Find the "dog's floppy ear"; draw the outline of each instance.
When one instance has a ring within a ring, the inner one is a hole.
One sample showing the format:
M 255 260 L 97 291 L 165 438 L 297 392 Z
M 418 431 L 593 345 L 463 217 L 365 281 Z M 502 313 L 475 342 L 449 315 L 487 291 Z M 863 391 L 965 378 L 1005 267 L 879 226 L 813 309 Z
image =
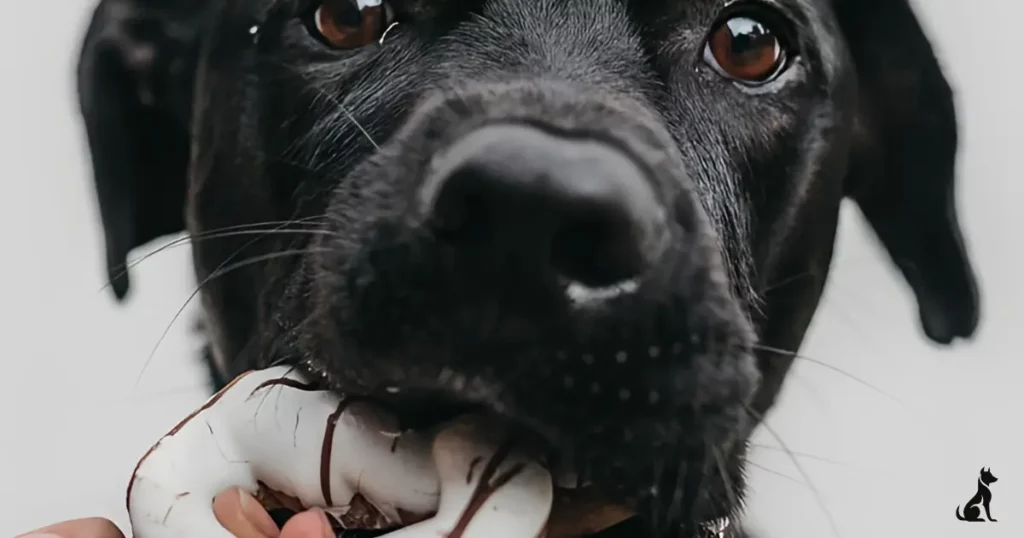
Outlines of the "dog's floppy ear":
M 952 92 L 929 42 L 907 0 L 834 0 L 837 15 L 856 66 L 858 94 L 847 194 L 852 197 L 915 293 L 924 330 L 933 341 L 946 344 L 958 337 L 972 337 L 979 319 L 979 296 L 975 276 L 962 237 L 955 201 L 955 179 L 958 144 L 958 126 Z
M 161 236 L 184 230 L 184 210 L 189 154 L 188 122 L 197 32 L 185 32 L 178 13 L 152 11 L 146 2 L 135 0 L 102 0 L 94 12 L 82 46 L 77 75 L 79 102 L 89 148 L 96 191 L 105 234 L 107 271 L 115 296 L 122 300 L 130 288 L 126 262 L 131 250 Z

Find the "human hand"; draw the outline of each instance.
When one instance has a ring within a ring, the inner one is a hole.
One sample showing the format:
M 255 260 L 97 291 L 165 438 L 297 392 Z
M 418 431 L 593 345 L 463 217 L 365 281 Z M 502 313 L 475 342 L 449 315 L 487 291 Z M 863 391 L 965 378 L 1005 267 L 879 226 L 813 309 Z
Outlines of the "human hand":
M 213 508 L 218 521 L 230 532 L 239 538 L 335 538 L 335 534 L 323 512 L 318 510 L 311 510 L 291 517 L 283 529 L 279 529 L 267 512 L 253 496 L 239 489 L 233 489 L 222 493 L 214 499 Z M 124 538 L 123 534 L 113 522 L 102 518 L 87 518 L 67 521 L 48 526 L 23 535 L 17 538 Z
M 17 537 L 18 538 L 125 538 L 117 526 L 109 520 L 100 518 L 84 518 L 86 519 L 71 520 L 51 525 Z

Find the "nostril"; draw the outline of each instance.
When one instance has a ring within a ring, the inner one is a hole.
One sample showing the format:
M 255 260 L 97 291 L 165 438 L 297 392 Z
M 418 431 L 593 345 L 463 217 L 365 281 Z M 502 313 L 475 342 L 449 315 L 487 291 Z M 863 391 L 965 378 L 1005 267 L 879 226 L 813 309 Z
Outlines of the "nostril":
M 561 275 L 588 287 L 602 287 L 635 277 L 644 270 L 645 261 L 641 255 L 636 255 L 633 240 L 630 236 L 628 223 L 624 223 L 614 212 L 597 212 L 568 220 L 553 234 L 550 252 L 552 266 Z
M 419 212 L 425 223 L 438 238 L 460 247 L 472 241 L 480 248 L 536 261 L 537 269 L 553 271 L 564 277 L 588 286 L 605 286 L 635 277 L 648 268 L 663 250 L 667 233 L 666 213 L 644 171 L 624 152 L 601 142 L 568 138 L 523 125 L 502 124 L 483 127 L 460 140 L 432 162 L 432 169 L 419 193 Z
M 435 235 L 441 239 L 450 242 L 481 241 L 492 238 L 497 208 L 494 198 L 502 196 L 495 187 L 487 185 L 486 172 L 472 168 L 468 168 L 457 171 L 442 185 L 428 214 L 426 224 Z

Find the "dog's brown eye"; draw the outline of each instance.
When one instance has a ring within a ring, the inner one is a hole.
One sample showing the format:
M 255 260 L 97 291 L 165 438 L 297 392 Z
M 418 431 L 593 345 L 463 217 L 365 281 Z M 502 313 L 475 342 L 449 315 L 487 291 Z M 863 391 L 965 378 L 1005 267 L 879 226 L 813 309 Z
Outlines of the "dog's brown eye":
M 313 25 L 320 38 L 332 47 L 340 49 L 350 49 L 362 47 L 381 40 L 390 22 L 389 9 L 384 0 L 324 0 L 313 14 Z
M 705 61 L 725 76 L 744 83 L 753 84 L 766 82 L 779 72 L 785 61 L 785 49 L 781 37 L 767 25 L 750 17 L 737 16 L 724 21 L 712 33 L 705 47 Z

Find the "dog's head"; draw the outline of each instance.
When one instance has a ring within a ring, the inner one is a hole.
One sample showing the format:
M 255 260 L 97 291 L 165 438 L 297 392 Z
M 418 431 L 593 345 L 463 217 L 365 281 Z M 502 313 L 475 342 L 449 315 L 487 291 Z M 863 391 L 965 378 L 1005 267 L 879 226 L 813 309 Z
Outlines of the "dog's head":
M 989 468 L 981 468 L 979 478 L 983 484 L 989 485 L 996 482 L 998 478 L 994 476 Z
M 906 0 L 528 0 L 279 0 L 195 2 L 104 0 L 97 11 L 82 54 L 80 88 L 107 240 L 108 262 L 118 298 L 129 290 L 122 266 L 130 250 L 165 233 L 188 229 L 217 362 L 226 374 L 281 361 L 298 364 L 340 391 L 378 395 L 425 421 L 465 405 L 487 407 L 541 436 L 607 494 L 638 507 L 651 522 L 679 532 L 737 507 L 745 439 L 776 397 L 817 305 L 830 264 L 840 204 L 846 197 L 855 200 L 915 293 L 926 335 L 940 343 L 974 333 L 979 298 L 956 218 L 954 185 L 957 127 L 951 91 Z

